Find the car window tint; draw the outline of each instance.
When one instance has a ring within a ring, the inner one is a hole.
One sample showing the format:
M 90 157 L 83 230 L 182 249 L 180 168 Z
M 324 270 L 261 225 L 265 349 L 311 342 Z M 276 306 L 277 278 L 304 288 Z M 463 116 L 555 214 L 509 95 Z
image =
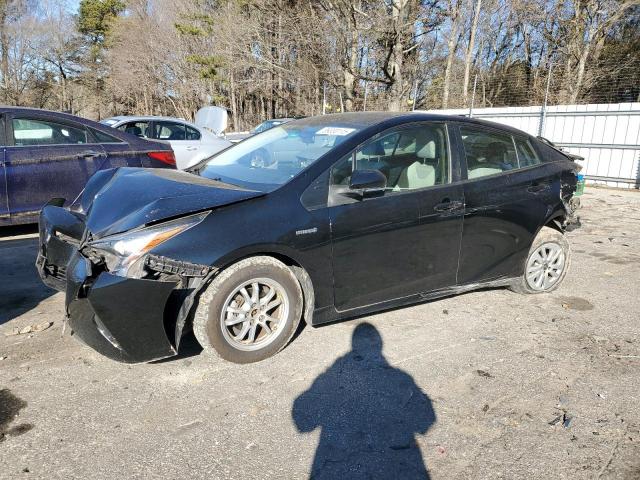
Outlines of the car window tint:
M 45 120 L 21 119 L 12 119 L 14 145 L 21 146 L 58 145 L 79 144 L 83 144 L 87 143 L 87 135 L 85 129 Z
M 393 192 L 409 191 L 446 183 L 449 176 L 449 161 L 446 131 L 444 125 L 434 124 L 423 124 L 388 132 L 366 143 L 351 154 L 345 157 L 335 165 L 332 171 L 332 184 L 348 186 L 352 171 L 352 161 L 357 169 L 379 170 L 387 179 L 387 190 Z
M 121 140 L 116 137 L 107 134 L 95 129 L 91 129 L 91 131 L 93 135 L 99 143 L 122 143 L 122 140 Z
M 471 179 L 491 175 L 518 168 L 517 158 L 512 138 L 510 135 L 472 127 L 462 126 L 460 130 L 464 147 L 467 162 L 468 178 Z
M 150 137 L 150 126 L 148 121 L 139 121 L 135 122 L 129 122 L 124 124 L 117 127 L 117 129 L 126 133 L 134 135 L 138 137 L 145 138 Z
M 540 163 L 540 160 L 535 151 L 528 140 L 526 140 L 515 137 L 515 142 L 518 154 L 518 158 L 520 167 L 524 167 L 536 165 Z
M 177 141 L 186 139 L 186 125 L 172 122 L 154 122 L 154 133 L 153 138 L 157 139 L 166 140 L 173 140 Z
M 186 139 L 189 140 L 198 140 L 202 137 L 199 131 L 191 127 L 187 126 L 186 127 Z

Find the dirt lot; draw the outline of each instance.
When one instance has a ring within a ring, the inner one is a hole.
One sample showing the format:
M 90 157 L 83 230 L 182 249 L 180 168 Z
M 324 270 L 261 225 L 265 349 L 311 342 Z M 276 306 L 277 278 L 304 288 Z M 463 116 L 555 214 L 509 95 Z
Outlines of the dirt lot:
M 640 193 L 589 188 L 583 199 L 583 227 L 570 235 L 574 253 L 572 267 L 562 287 L 553 294 L 524 297 L 503 289 L 476 292 L 316 329 L 308 328 L 278 356 L 258 364 L 240 367 L 202 355 L 193 338 L 187 339 L 185 353 L 173 361 L 130 366 L 107 360 L 62 332 L 63 296 L 40 285 L 33 266 L 36 239 L 32 229 L 5 230 L 0 241 L 0 437 L 0 478 L 309 478 L 370 478 L 421 478 L 427 473 L 434 479 L 525 478 L 529 479 L 640 478 Z M 46 331 L 10 335 L 31 325 L 45 326 L 54 322 Z

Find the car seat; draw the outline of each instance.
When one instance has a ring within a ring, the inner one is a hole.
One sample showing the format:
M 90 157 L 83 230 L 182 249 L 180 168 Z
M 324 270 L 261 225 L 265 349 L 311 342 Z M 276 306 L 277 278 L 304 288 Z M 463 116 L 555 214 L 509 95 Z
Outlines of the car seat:
M 436 168 L 432 165 L 436 160 L 436 139 L 431 131 L 425 130 L 423 136 L 416 138 L 416 144 L 415 161 L 407 167 L 403 169 L 393 190 L 396 191 L 417 189 L 432 186 L 436 184 Z

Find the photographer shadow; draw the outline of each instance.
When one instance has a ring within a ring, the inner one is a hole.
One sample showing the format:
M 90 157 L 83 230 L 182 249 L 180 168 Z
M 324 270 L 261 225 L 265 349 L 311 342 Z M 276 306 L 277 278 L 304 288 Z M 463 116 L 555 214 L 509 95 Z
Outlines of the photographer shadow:
M 357 326 L 352 335 L 352 350 L 334 362 L 326 371 L 316 378 L 312 386 L 295 400 L 292 410 L 292 416 L 298 431 L 305 433 L 321 428 L 321 433 L 310 475 L 312 479 L 358 478 L 377 479 L 418 479 L 430 478 L 415 438 L 415 434 L 424 434 L 436 421 L 431 401 L 419 388 L 409 374 L 389 364 L 382 353 L 383 342 L 377 329 L 367 322 Z

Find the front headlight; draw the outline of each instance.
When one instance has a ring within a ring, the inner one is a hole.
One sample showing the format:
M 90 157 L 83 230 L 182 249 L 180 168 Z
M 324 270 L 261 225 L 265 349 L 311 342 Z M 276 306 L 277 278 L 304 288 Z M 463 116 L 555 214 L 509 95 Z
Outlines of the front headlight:
M 94 241 L 87 244 L 99 255 L 103 257 L 109 271 L 122 276 L 126 276 L 139 259 L 154 248 L 173 237 L 200 223 L 207 216 L 209 212 L 193 215 L 153 226 L 107 237 Z

